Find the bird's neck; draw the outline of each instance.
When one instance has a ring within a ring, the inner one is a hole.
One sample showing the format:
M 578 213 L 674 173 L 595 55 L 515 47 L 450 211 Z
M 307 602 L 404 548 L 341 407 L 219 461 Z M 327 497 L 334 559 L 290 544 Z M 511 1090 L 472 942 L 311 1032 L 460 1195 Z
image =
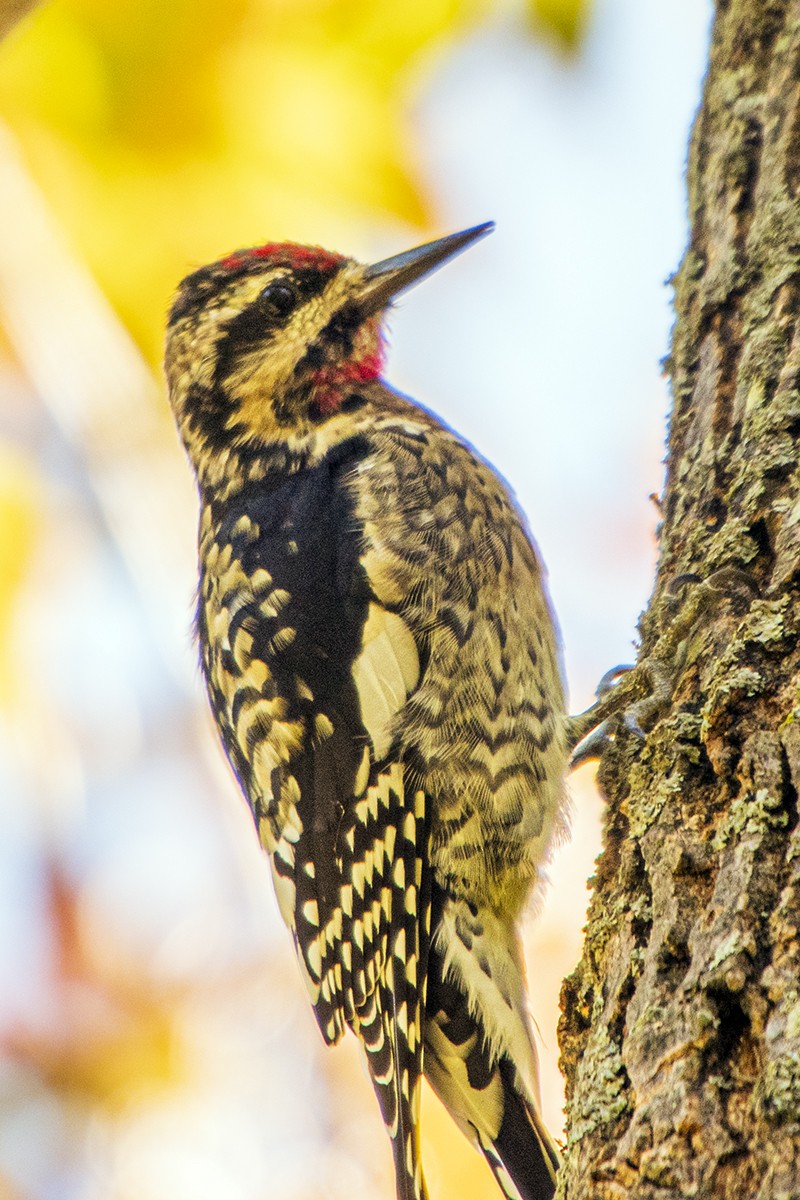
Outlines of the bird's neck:
M 322 366 L 314 374 L 312 385 L 314 409 L 323 417 L 330 416 L 340 411 L 345 404 L 355 388 L 380 378 L 383 367 L 383 347 L 379 346 L 369 353 Z
M 379 318 L 376 316 L 362 323 L 355 332 L 337 335 L 334 322 L 329 337 L 345 336 L 352 339 L 349 351 L 344 358 L 337 355 L 330 360 L 322 362 L 311 374 L 312 410 L 323 418 L 339 411 L 355 388 L 372 382 L 380 378 L 384 367 L 385 345 Z
M 201 498 L 204 504 L 219 504 L 269 479 L 279 479 L 318 465 L 341 445 L 360 435 L 370 424 L 369 412 L 372 407 L 366 396 L 351 383 L 339 400 L 332 412 L 315 422 L 305 422 L 283 432 L 283 436 L 274 440 L 251 439 L 242 444 L 232 443 L 214 455 L 194 456 Z

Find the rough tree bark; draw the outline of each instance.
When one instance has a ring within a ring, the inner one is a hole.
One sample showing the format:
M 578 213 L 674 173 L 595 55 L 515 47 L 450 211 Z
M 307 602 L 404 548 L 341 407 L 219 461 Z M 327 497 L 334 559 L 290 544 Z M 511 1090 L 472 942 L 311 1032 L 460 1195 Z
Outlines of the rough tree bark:
M 718 0 L 704 97 L 694 127 L 689 162 L 690 244 L 675 281 L 676 322 L 670 363 L 673 397 L 658 577 L 641 629 L 641 656 L 670 697 L 640 739 L 622 725 L 600 768 L 608 800 L 607 822 L 582 962 L 563 987 L 560 1038 L 568 1088 L 568 1157 L 558 1193 L 563 1200 L 663 1200 L 667 1197 L 796 1200 L 800 1197 L 800 563 L 800 207 L 800 0 Z

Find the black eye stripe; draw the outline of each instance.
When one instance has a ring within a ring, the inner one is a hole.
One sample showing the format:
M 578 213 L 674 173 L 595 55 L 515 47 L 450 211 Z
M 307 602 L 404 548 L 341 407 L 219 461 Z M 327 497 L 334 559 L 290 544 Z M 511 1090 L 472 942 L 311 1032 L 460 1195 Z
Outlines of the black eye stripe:
M 333 277 L 338 273 L 339 267 L 334 270 L 319 270 L 310 268 L 295 270 L 292 275 L 293 280 L 304 300 L 320 295 Z
M 346 357 L 352 353 L 355 334 L 364 319 L 356 304 L 347 302 L 335 312 L 326 325 L 322 328 L 302 359 L 295 366 L 295 375 L 301 374 L 308 369 L 315 369 L 323 365 L 328 356 L 326 351 L 334 350 L 336 354 Z
M 264 273 L 264 261 L 244 259 L 238 268 L 227 267 L 223 269 L 217 264 L 202 267 L 185 277 L 172 303 L 168 320 L 170 327 L 189 314 L 198 314 L 215 301 L 215 296 L 221 296 L 245 276 Z M 322 269 L 313 267 L 292 269 L 287 265 L 279 278 L 291 279 L 304 301 L 322 293 L 330 280 L 337 274 L 342 265 L 338 264 Z
M 279 276 L 268 284 L 250 304 L 229 321 L 217 343 L 217 359 L 215 375 L 215 382 L 218 386 L 234 371 L 237 358 L 256 345 L 266 345 L 280 329 L 286 325 L 296 311 L 297 303 L 288 304 L 282 312 L 280 303 L 270 303 L 277 298 L 279 289 L 285 289 L 289 295 L 294 296 L 293 278 L 287 276 Z
M 220 385 L 233 372 L 238 358 L 254 346 L 267 344 L 284 322 L 277 320 L 269 321 L 260 307 L 255 303 L 250 305 L 230 321 L 217 342 L 217 356 L 215 372 L 215 384 Z

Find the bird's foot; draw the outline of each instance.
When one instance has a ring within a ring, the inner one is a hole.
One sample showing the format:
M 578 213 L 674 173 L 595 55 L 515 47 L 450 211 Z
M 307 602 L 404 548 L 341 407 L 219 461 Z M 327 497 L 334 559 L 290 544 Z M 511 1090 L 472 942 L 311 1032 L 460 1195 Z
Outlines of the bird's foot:
M 574 769 L 586 762 L 599 758 L 615 736 L 620 724 L 630 733 L 641 739 L 645 739 L 646 731 L 667 707 L 672 693 L 672 678 L 663 661 L 654 657 L 643 660 L 635 666 L 620 666 L 613 668 L 602 677 L 596 692 L 597 700 L 591 707 L 582 713 L 567 718 L 567 745 L 571 752 L 569 767 Z
M 724 599 L 750 601 L 757 584 L 743 571 L 733 568 L 722 568 L 703 580 L 698 576 L 685 574 L 675 577 L 667 588 L 667 601 L 679 607 L 667 623 L 652 653 L 634 666 L 620 664 L 604 674 L 596 690 L 596 702 L 584 712 L 567 718 L 567 746 L 570 752 L 569 769 L 600 757 L 615 735 L 620 726 L 641 739 L 668 707 L 677 677 L 686 659 L 688 645 L 703 616 Z

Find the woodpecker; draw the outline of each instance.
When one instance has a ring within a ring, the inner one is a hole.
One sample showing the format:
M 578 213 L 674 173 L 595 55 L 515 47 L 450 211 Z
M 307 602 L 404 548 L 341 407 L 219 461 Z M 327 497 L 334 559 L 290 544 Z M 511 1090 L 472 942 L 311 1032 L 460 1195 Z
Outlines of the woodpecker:
M 507 485 L 467 442 L 423 407 L 392 389 L 383 378 L 383 318 L 396 295 L 494 228 L 488 222 L 369 266 L 317 247 L 273 243 L 234 252 L 184 278 L 170 311 L 165 365 L 171 404 L 200 489 L 198 635 L 207 693 L 225 751 L 249 804 L 322 1036 L 333 1045 L 348 1026 L 360 1040 L 393 1150 L 398 1200 L 426 1200 L 419 1150 L 420 1089 L 423 1072 L 461 1129 L 483 1154 L 508 1200 L 545 1200 L 554 1194 L 559 1155 L 540 1117 L 537 1060 L 529 1022 L 518 923 L 554 835 L 564 822 L 565 708 L 558 640 L 538 552 Z

